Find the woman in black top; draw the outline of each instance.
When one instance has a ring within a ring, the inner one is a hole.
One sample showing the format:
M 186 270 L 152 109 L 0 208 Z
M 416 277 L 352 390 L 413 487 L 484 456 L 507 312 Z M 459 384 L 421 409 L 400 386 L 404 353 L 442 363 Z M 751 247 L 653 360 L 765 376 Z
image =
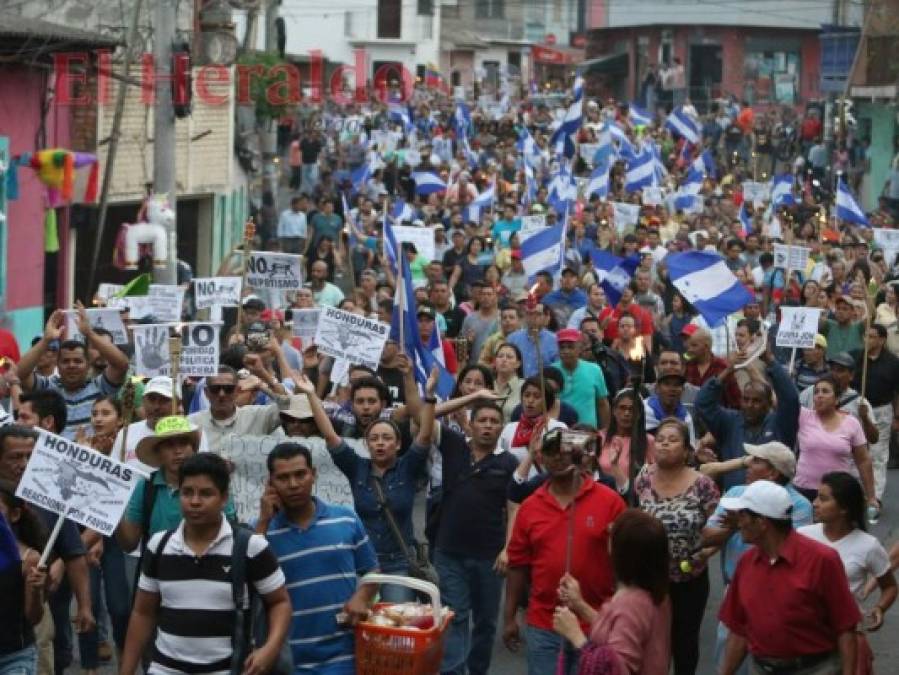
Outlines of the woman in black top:
M 15 486 L 6 481 L 0 481 L 0 597 L 4 598 L 0 612 L 0 625 L 4 626 L 0 634 L 0 675 L 12 674 L 35 675 L 37 671 L 37 652 L 33 627 L 42 619 L 47 574 L 36 565 L 46 540 L 46 532 L 40 520 L 21 499 L 15 497 Z

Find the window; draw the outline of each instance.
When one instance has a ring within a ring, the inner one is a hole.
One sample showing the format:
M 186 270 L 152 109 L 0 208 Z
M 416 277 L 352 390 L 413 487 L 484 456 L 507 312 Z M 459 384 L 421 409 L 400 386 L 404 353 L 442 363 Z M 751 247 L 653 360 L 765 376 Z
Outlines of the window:
M 773 102 L 791 104 L 796 103 L 799 89 L 800 56 L 798 51 L 775 51 L 747 49 L 744 56 L 744 97 L 750 104 L 769 103 Z
M 401 36 L 401 17 L 402 7 L 401 0 L 378 0 L 378 10 L 377 37 L 380 39 L 399 39 Z
M 475 18 L 491 18 L 500 19 L 504 18 L 504 8 L 505 0 L 475 0 Z
M 893 84 L 899 79 L 899 36 L 889 35 L 891 36 L 867 36 L 867 64 L 865 84 L 871 86 Z
M 434 12 L 433 0 L 417 0 L 417 13 L 420 15 L 429 16 L 433 16 Z

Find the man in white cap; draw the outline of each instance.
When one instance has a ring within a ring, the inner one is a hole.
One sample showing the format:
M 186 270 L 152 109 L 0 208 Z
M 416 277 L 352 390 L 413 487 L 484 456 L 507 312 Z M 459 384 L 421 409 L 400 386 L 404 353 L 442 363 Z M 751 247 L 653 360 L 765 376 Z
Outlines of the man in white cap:
M 775 673 L 782 675 L 854 675 L 856 666 L 856 627 L 862 616 L 846 581 L 843 565 L 837 551 L 794 532 L 791 520 L 793 506 L 789 491 L 769 480 L 756 480 L 738 497 L 723 497 L 720 503 L 725 510 L 735 512 L 743 540 L 754 547 L 740 559 L 719 614 L 720 619 L 730 631 L 720 675 L 734 675 L 749 653 L 752 674 Z
M 123 430 L 118 431 L 113 447 L 113 456 L 118 459 L 122 457 L 125 462 L 135 464 L 147 473 L 151 472 L 152 468 L 142 464 L 138 459 L 135 452 L 140 441 L 149 436 L 153 435 L 158 421 L 162 418 L 173 414 L 172 399 L 177 393 L 173 392 L 172 379 L 166 376 L 158 376 L 149 380 L 144 388 L 142 403 L 145 419 L 131 423 L 128 427 L 124 455 L 120 455 L 124 436 Z M 199 452 L 208 451 L 208 444 L 201 432 L 199 447 Z
M 751 483 L 760 480 L 771 481 L 784 487 L 789 494 L 792 504 L 791 520 L 794 530 L 813 522 L 813 508 L 809 501 L 790 484 L 796 470 L 796 459 L 794 453 L 784 444 L 773 441 L 759 445 L 744 444 L 745 456 L 724 462 L 711 462 L 702 465 L 701 472 L 714 477 L 730 469 L 745 469 L 746 485 L 734 485 L 724 495 L 729 498 L 737 498 L 743 495 Z M 721 561 L 722 577 L 726 587 L 730 582 L 740 559 L 752 546 L 740 536 L 736 517 L 719 504 L 703 531 L 703 544 L 709 546 L 721 546 Z M 728 634 L 726 626 L 719 622 L 716 649 L 716 662 L 721 665 Z M 749 672 L 745 664 L 737 672 L 742 675 Z

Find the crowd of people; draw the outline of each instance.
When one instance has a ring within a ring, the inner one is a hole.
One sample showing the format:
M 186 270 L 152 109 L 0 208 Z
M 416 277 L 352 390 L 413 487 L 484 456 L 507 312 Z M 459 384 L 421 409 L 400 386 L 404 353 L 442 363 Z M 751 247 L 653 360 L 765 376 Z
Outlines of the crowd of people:
M 82 340 L 71 339 L 63 312 L 55 311 L 30 346 L 3 339 L 10 418 L 0 430 L 0 579 L 5 590 L 0 673 L 62 673 L 73 666 L 74 642 L 85 675 L 116 654 L 121 672 L 177 673 L 355 673 L 354 626 L 376 599 L 399 602 L 417 597 L 402 584 L 359 584 L 372 571 L 434 580 L 454 615 L 445 637 L 441 673 L 489 673 L 497 633 L 509 650 L 525 649 L 528 673 L 691 675 L 699 671 L 701 622 L 717 615 L 719 673 L 872 674 L 873 656 L 864 634 L 880 628 L 898 593 L 893 573 L 899 559 L 865 530 L 882 515 L 894 427 L 899 426 L 899 269 L 871 228 L 837 218 L 835 187 L 857 165 L 843 154 L 864 144 L 844 128 L 831 155 L 817 110 L 805 111 L 798 143 L 772 144 L 773 129 L 795 121 L 796 111 L 758 110 L 729 98 L 699 113 L 669 74 L 665 74 L 675 110 L 692 117 L 700 135 L 693 143 L 668 124 L 651 96 L 648 121 L 627 104 L 584 97 L 577 127 L 565 138 L 569 114 L 524 100 L 467 106 L 417 89 L 410 105 L 303 106 L 282 121 L 291 205 L 279 214 L 264 205 L 254 248 L 304 255 L 306 282 L 298 292 L 245 288 L 237 317 L 227 310 L 217 373 L 200 378 L 139 377 L 131 345 L 118 345 L 78 307 L 75 312 Z M 57 434 L 125 460 L 144 472 L 113 537 L 64 521 L 46 567 L 37 563 L 58 516 L 15 495 L 42 432 Z M 292 333 L 294 311 L 329 306 L 416 331 L 391 332 L 376 368 L 333 359 Z M 674 284 L 665 259 L 689 250 L 717 253 L 749 298 L 721 321 L 712 320 Z M 233 497 L 235 456 L 222 457 L 230 438 L 275 436 L 261 498 L 252 518 L 239 518 Z M 820 309 L 813 347 L 789 350 L 776 344 L 783 307 Z M 541 228 L 563 225 L 556 262 L 534 270 L 523 218 Z M 353 507 L 317 497 L 315 483 L 326 468 L 345 476 Z M 408 242 L 390 251 L 391 226 L 433 230 L 433 255 Z M 655 183 L 632 189 L 631 166 L 646 147 L 656 154 Z M 775 267 L 773 251 L 778 242 L 811 250 L 802 269 Z M 888 187 L 869 224 L 890 228 L 897 214 Z M 721 608 L 707 607 L 716 555 L 727 592 Z M 259 620 L 251 640 L 234 634 L 252 595 Z M 693 200 L 649 199 L 650 187 L 676 198 L 702 165 Z M 785 188 L 745 199 L 745 192 L 784 175 Z M 241 276 L 239 249 L 223 262 L 219 275 Z M 446 188 L 422 193 L 418 173 L 432 173 Z M 637 221 L 625 225 L 615 203 L 637 206 Z M 123 413 L 124 391 L 134 398 L 135 418 Z M 601 190 L 591 180 L 606 166 Z

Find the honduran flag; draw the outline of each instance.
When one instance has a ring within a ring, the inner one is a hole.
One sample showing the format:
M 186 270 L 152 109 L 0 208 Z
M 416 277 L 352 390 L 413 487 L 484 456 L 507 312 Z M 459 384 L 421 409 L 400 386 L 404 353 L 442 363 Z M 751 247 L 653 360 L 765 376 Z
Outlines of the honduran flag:
M 416 185 L 416 193 L 423 196 L 446 191 L 447 187 L 446 183 L 441 180 L 435 173 L 425 171 L 413 172 L 411 176 Z
M 682 253 L 670 254 L 665 258 L 672 283 L 686 300 L 702 315 L 711 328 L 724 321 L 728 315 L 741 309 L 755 298 L 727 267 L 724 259 L 717 253 L 705 251 L 690 251 Z

